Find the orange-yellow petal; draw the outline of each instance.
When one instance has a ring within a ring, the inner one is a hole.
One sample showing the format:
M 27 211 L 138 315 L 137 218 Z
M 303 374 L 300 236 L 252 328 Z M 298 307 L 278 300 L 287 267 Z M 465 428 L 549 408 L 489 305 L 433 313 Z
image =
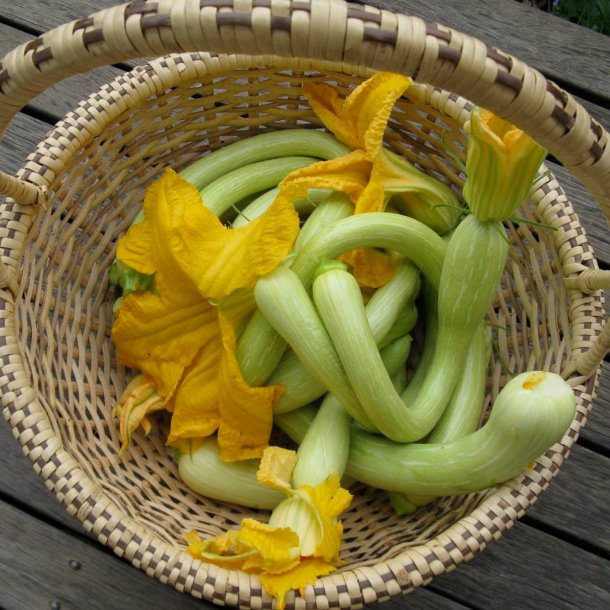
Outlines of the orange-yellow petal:
M 242 520 L 239 536 L 239 542 L 249 547 L 256 549 L 264 560 L 264 568 L 280 571 L 289 565 L 293 564 L 298 555 L 299 538 L 295 532 L 288 528 L 276 528 L 256 520 L 247 518 Z
M 122 442 L 121 451 L 125 450 L 128 446 L 133 432 L 141 425 L 146 435 L 150 432 L 151 424 L 147 416 L 152 413 L 165 409 L 165 403 L 160 397 L 157 392 L 152 379 L 144 375 L 138 375 L 128 384 L 123 393 L 116 409 L 119 419 L 120 438 Z
M 412 83 L 410 79 L 401 75 L 387 72 L 379 72 L 359 85 L 342 103 L 338 93 L 334 88 L 324 84 L 305 84 L 304 93 L 314 111 L 329 130 L 333 132 L 338 139 L 351 148 L 364 150 L 368 159 L 373 160 L 380 150 L 387 123 L 394 104 Z
M 186 372 L 175 394 L 173 411 L 169 436 L 167 442 L 170 446 L 180 447 L 186 441 L 205 438 L 216 431 L 220 423 L 220 415 L 218 405 L 218 374 L 220 362 L 222 355 L 222 341 L 218 324 L 215 318 L 214 336 L 198 351 L 193 363 Z
M 168 236 L 166 244 L 173 258 L 203 296 L 212 301 L 217 301 L 239 289 L 253 286 L 258 278 L 272 271 L 290 253 L 299 230 L 299 218 L 291 203 L 284 201 L 275 201 L 266 212 L 243 228 L 233 229 L 224 226 L 214 214 L 189 196 L 174 204 L 168 215 L 168 224 L 165 231 Z
M 324 83 L 305 83 L 303 86 L 303 93 L 315 113 L 322 122 L 340 141 L 353 150 L 363 148 L 361 139 L 351 124 L 346 121 L 343 115 L 343 109 L 345 101 L 336 88 Z
M 327 189 L 346 193 L 355 204 L 369 183 L 372 166 L 360 149 L 343 156 L 326 161 L 322 161 L 290 173 L 282 182 L 278 199 L 285 199 L 291 202 L 300 197 L 305 197 L 309 189 Z
M 285 607 L 285 598 L 289 591 L 296 589 L 303 595 L 306 586 L 314 584 L 318 577 L 326 575 L 336 570 L 335 566 L 326 562 L 322 559 L 314 557 L 302 559 L 296 566 L 289 570 L 278 574 L 272 574 L 268 572 L 262 573 L 259 577 L 262 585 L 267 592 L 276 598 L 276 606 L 277 610 L 283 610 Z
M 395 264 L 391 257 L 383 252 L 372 248 L 362 248 L 344 253 L 338 258 L 343 262 L 351 267 L 354 276 L 362 288 L 366 289 L 377 288 L 386 284 L 392 277 L 395 271 Z
M 162 176 L 149 186 L 145 194 L 143 206 L 143 220 L 132 225 L 127 232 L 117 243 L 117 258 L 132 268 L 142 273 L 162 275 L 174 283 L 178 282 L 183 283 L 186 278 L 171 256 L 168 240 L 172 237 L 167 231 L 171 224 L 173 211 L 177 206 L 196 207 L 203 208 L 200 194 L 192 185 L 183 179 L 172 169 L 166 169 Z
M 271 488 L 286 491 L 291 489 L 291 484 L 292 474 L 298 458 L 296 452 L 281 447 L 271 446 L 264 451 L 257 473 L 257 480 L 261 483 Z
M 244 460 L 261 457 L 268 444 L 273 424 L 273 407 L 283 392 L 283 388 L 279 386 L 251 387 L 244 380 L 237 361 L 235 333 L 231 324 L 223 315 L 219 315 L 223 346 L 223 353 L 219 368 L 218 379 L 218 394 L 220 421 L 218 433 L 218 443 L 222 459 L 226 461 Z
M 359 85 L 347 99 L 344 105 L 343 112 L 350 120 L 359 136 L 369 159 L 374 160 L 381 148 L 387 123 L 395 103 L 412 83 L 408 77 L 388 72 L 379 72 Z
M 173 291 L 164 291 L 159 295 L 148 292 L 134 292 L 126 296 L 116 314 L 112 329 L 112 337 L 119 361 L 129 367 L 137 369 L 152 378 L 162 399 L 170 400 L 185 370 L 189 367 L 200 350 L 217 332 L 216 310 L 195 291 L 177 283 Z

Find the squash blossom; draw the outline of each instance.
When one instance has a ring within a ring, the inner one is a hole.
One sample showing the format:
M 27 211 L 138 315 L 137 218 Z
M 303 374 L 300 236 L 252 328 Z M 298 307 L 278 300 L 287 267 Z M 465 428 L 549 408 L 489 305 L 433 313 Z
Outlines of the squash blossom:
M 466 169 L 468 177 L 463 188 L 463 195 L 472 213 L 481 221 L 503 221 L 508 219 L 525 200 L 530 190 L 535 176 L 546 154 L 546 150 L 539 145 L 526 133 L 487 110 L 475 107 L 466 126 L 469 137 L 467 152 Z
M 115 315 L 112 336 L 120 363 L 140 371 L 145 376 L 127 388 L 119 406 L 122 442 L 125 447 L 133 430 L 140 424 L 147 428 L 146 413 L 163 408 L 172 413 L 168 444 L 181 448 L 217 432 L 223 460 L 258 458 L 267 444 L 272 425 L 272 409 L 282 390 L 279 386 L 254 388 L 244 381 L 235 356 L 236 330 L 255 308 L 251 291 L 258 278 L 276 268 L 291 251 L 298 231 L 299 219 L 291 204 L 280 201 L 274 203 L 264 215 L 241 229 L 227 229 L 213 213 L 206 209 L 197 190 L 169 168 L 145 193 L 143 220 L 133 225 L 118 242 L 117 259 L 140 273 L 154 276 L 154 291 L 133 291 L 124 297 Z M 154 398 L 149 394 L 153 388 L 158 396 Z
M 193 557 L 227 568 L 237 569 L 259 576 L 262 585 L 269 594 L 276 597 L 278 610 L 284 609 L 286 593 L 296 588 L 303 594 L 305 586 L 315 583 L 317 577 L 333 572 L 341 562 L 338 558 L 343 526 L 337 517 L 348 508 L 352 498 L 351 493 L 340 487 L 338 474 L 333 473 L 322 483 L 313 487 L 305 485 L 293 488 L 290 483 L 297 458 L 293 451 L 277 447 L 270 447 L 265 450 L 257 475 L 258 480 L 269 487 L 283 491 L 288 497 L 273 510 L 268 525 L 253 519 L 243 519 L 239 530 L 226 532 L 212 539 L 204 540 L 194 531 L 187 533 L 185 539 L 189 545 L 187 550 Z
M 343 143 L 354 151 L 342 157 L 318 163 L 292 173 L 283 181 L 283 186 L 299 188 L 302 195 L 309 188 L 330 188 L 347 193 L 355 205 L 355 214 L 384 211 L 389 201 L 399 210 L 429 225 L 441 234 L 455 227 L 458 215 L 455 209 L 459 204 L 453 192 L 443 184 L 420 171 L 404 159 L 383 146 L 384 133 L 394 104 L 413 82 L 408 78 L 394 73 L 378 72 L 359 86 L 344 100 L 335 88 L 325 84 L 304 84 L 303 91 L 313 110 L 327 128 Z M 393 266 L 389 258 L 379 251 L 367 248 L 344 255 L 342 259 L 353 267 L 354 274 L 362 285 L 376 287 L 386 284 L 393 272 Z

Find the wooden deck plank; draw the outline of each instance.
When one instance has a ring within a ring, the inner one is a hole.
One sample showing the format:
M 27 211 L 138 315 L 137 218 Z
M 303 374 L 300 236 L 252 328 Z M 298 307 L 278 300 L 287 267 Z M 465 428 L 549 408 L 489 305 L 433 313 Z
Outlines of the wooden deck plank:
M 599 451 L 603 451 L 606 455 L 610 455 L 610 363 L 604 362 L 602 366 L 602 373 L 600 383 L 598 390 L 598 396 L 594 404 L 586 425 L 581 434 L 583 442 L 596 446 Z
M 455 573 L 441 575 L 433 581 L 433 585 L 452 595 L 457 600 L 477 608 L 533 610 L 607 610 L 610 606 L 610 574 L 608 561 L 518 521 L 500 540 L 493 543 L 470 562 L 460 566 Z
M 0 529 L 3 533 L 4 544 L 0 546 L 0 607 L 6 610 L 33 610 L 49 608 L 53 602 L 60 604 L 61 610 L 83 610 L 83 600 L 87 599 L 87 610 L 105 610 L 123 608 L 131 610 L 211 609 L 217 606 L 182 593 L 150 577 L 100 546 L 73 534 L 37 519 L 0 499 Z M 466 610 L 468 606 L 453 601 L 429 589 L 422 589 L 409 597 L 409 607 L 415 610 Z M 394 600 L 384 604 L 371 605 L 369 610 L 391 610 L 403 605 Z M 74 562 L 78 562 L 78 569 L 73 569 Z
M 594 548 L 610 557 L 610 529 L 606 528 L 600 529 L 599 525 L 607 520 L 608 507 L 610 503 L 610 489 L 607 484 L 610 474 L 610 458 L 584 447 L 576 445 L 557 476 L 539 498 L 537 502 L 526 514 L 529 519 L 538 523 L 542 526 L 551 528 L 566 539 L 573 539 L 575 544 L 580 544 L 586 548 Z

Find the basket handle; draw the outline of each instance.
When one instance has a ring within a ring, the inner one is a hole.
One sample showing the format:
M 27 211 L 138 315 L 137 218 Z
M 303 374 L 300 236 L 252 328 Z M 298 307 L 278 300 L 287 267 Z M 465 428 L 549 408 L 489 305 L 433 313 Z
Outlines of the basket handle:
M 400 73 L 467 98 L 477 105 L 486 107 L 529 133 L 584 184 L 599 204 L 606 216 L 610 217 L 610 148 L 606 131 L 568 94 L 538 72 L 518 60 L 471 37 L 444 26 L 369 6 L 351 4 L 342 0 L 157 0 L 131 2 L 102 10 L 89 16 L 58 27 L 13 50 L 0 62 L 0 135 L 19 109 L 48 86 L 74 74 L 85 72 L 96 67 L 139 57 L 157 56 L 173 52 L 205 51 L 213 53 L 286 56 L 327 61 Z M 0 192 L 24 204 L 40 202 L 44 195 L 38 185 L 0 173 Z M 569 366 L 584 375 L 591 374 L 610 346 L 610 332 L 606 332 L 589 355 Z M 610 273 L 597 277 L 596 287 L 610 288 Z M 575 280 L 579 288 L 591 288 L 590 282 Z

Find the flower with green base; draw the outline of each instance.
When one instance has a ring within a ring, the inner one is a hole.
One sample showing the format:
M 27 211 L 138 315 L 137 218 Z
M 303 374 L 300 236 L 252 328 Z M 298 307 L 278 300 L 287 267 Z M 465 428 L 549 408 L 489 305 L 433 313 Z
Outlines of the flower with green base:
M 469 135 L 466 165 L 467 179 L 463 188 L 463 195 L 473 215 L 482 221 L 503 221 L 510 218 L 527 197 L 534 179 L 546 154 L 546 150 L 534 141 L 528 134 L 485 109 L 475 107 L 465 128 Z

